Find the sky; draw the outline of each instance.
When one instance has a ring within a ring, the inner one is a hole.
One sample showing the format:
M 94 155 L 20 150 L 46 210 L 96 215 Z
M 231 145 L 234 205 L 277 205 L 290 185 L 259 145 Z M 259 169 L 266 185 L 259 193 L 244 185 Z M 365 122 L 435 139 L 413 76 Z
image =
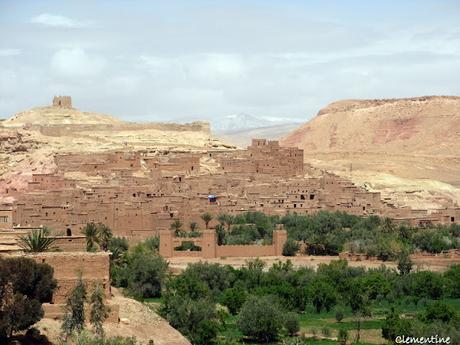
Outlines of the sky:
M 388 1 L 213 0 L 156 1 L 30 0 L 0 0 L 0 119 L 29 108 L 50 104 L 53 95 L 72 95 L 73 106 L 81 110 L 101 112 L 134 121 L 177 121 L 218 119 L 231 114 L 249 114 L 261 118 L 282 119 L 286 121 L 305 121 L 315 115 L 319 109 L 336 100 L 354 98 L 394 98 L 427 95 L 460 95 L 460 1 L 424 0 Z

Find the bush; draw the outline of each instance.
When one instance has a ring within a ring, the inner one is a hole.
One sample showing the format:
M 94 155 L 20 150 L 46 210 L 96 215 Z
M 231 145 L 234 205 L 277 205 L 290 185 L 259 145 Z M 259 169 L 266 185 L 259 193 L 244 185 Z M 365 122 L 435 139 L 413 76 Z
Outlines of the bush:
M 343 329 L 339 329 L 337 339 L 340 345 L 346 345 L 346 343 L 348 339 L 348 334 L 347 330 Z
M 342 307 L 337 307 L 335 313 L 335 317 L 336 321 L 340 323 L 343 320 L 344 316 L 344 311 Z
M 282 326 L 282 315 L 280 306 L 274 301 L 272 296 L 264 296 L 260 297 L 256 296 L 250 296 L 243 305 L 237 319 L 237 326 L 244 335 L 252 338 L 258 341 L 265 342 L 273 341 L 277 338 Z
M 295 241 L 291 239 L 288 239 L 285 243 L 283 247 L 282 254 L 284 256 L 295 256 L 299 249 L 299 244 Z
M 320 313 L 322 309 L 326 309 L 328 311 L 334 306 L 337 300 L 337 296 L 334 288 L 330 284 L 325 281 L 321 280 L 315 280 L 310 286 L 310 296 L 312 296 L 312 303 L 315 308 L 317 313 Z
M 57 285 L 53 277 L 53 270 L 49 265 L 36 263 L 34 260 L 26 258 L 10 258 L 4 259 L 0 258 L 0 343 L 5 338 L 11 336 L 13 333 L 27 329 L 43 317 L 43 310 L 41 304 L 46 302 L 50 302 L 54 291 Z
M 130 294 L 139 299 L 146 298 L 158 297 L 161 295 L 161 291 L 166 275 L 168 264 L 161 256 L 154 255 L 150 252 L 140 252 L 130 253 L 127 260 L 127 266 L 125 267 L 125 271 L 127 283 L 127 288 Z
M 166 306 L 163 306 L 162 313 L 173 327 L 180 331 L 183 334 L 195 345 L 211 345 L 216 343 L 217 333 L 220 327 L 219 318 L 214 304 L 207 299 L 203 299 L 193 300 L 185 295 L 178 294 L 169 296 L 167 298 Z
M 244 289 L 237 287 L 226 289 L 223 293 L 221 297 L 221 304 L 227 307 L 229 311 L 232 315 L 236 315 L 240 310 L 245 301 L 246 301 L 247 295 L 246 291 Z
M 299 317 L 296 313 L 292 312 L 287 312 L 289 313 L 285 313 L 283 323 L 285 329 L 289 336 L 294 336 L 300 329 Z
M 458 264 L 450 267 L 444 274 L 444 279 L 446 283 L 448 294 L 453 298 L 460 298 L 460 264 Z

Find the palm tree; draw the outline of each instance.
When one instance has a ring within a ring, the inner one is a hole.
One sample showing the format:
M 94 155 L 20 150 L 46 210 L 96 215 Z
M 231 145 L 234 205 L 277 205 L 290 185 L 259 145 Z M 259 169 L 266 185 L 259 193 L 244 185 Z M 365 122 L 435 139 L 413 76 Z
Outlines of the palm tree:
M 189 226 L 191 231 L 194 232 L 198 229 L 198 224 L 195 222 L 191 222 Z
M 85 236 L 86 237 L 87 251 L 94 251 L 96 246 L 96 243 L 98 243 L 98 229 L 97 225 L 93 222 L 89 223 L 83 228 L 82 232 Z
M 234 222 L 234 217 L 231 215 L 227 215 L 225 221 L 225 222 L 227 226 L 227 231 L 229 231 L 231 227 L 231 226 Z
M 226 224 L 227 218 L 228 216 L 225 214 L 219 214 L 217 218 L 217 219 L 221 225 L 222 225 Z
M 203 216 L 201 216 L 202 220 L 205 222 L 205 226 L 207 230 L 208 228 L 208 226 L 210 222 L 213 218 L 213 216 L 209 213 L 207 212 L 201 215 Z
M 109 242 L 113 235 L 111 230 L 107 225 L 100 223 L 99 222 L 97 229 L 98 232 L 97 237 L 97 241 L 102 249 L 102 250 L 107 251 L 108 249 Z
M 170 228 L 175 231 L 175 235 L 178 236 L 181 234 L 181 229 L 183 225 L 181 221 L 179 219 L 175 219 L 171 224 Z
M 29 252 L 43 252 L 53 250 L 56 248 L 52 246 L 55 241 L 55 238 L 49 237 L 50 231 L 47 227 L 38 230 L 31 230 L 28 234 L 24 236 L 20 236 L 17 240 L 18 244 L 24 251 Z

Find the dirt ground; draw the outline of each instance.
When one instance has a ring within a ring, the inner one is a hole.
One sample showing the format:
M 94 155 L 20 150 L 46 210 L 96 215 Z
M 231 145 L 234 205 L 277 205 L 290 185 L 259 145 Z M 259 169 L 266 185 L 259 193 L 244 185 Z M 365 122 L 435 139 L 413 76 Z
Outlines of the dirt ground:
M 186 257 L 167 258 L 171 269 L 173 273 L 178 273 L 186 268 L 189 263 L 205 262 L 216 263 L 223 265 L 229 265 L 235 268 L 241 268 L 249 260 L 255 258 L 241 257 L 221 258 L 209 259 Z M 316 269 L 319 264 L 323 263 L 327 264 L 334 260 L 338 260 L 338 256 L 297 256 L 293 257 L 275 256 L 259 258 L 264 261 L 268 267 L 279 261 L 285 262 L 289 259 L 295 267 L 306 267 Z M 441 256 L 427 257 L 417 256 L 413 256 L 412 259 L 414 263 L 414 270 L 427 270 L 439 272 L 446 270 L 449 266 L 460 262 L 460 258 L 448 258 Z M 383 265 L 390 268 L 396 268 L 396 263 L 389 261 L 386 262 L 374 260 L 363 260 L 361 261 L 348 261 L 348 265 L 352 267 L 356 267 L 377 268 Z
M 148 344 L 149 340 L 153 340 L 155 345 L 191 345 L 189 341 L 166 321 L 159 316 L 145 305 L 132 299 L 124 297 L 117 289 L 112 288 L 113 296 L 111 303 L 120 305 L 120 321 L 118 324 L 112 323 L 105 323 L 104 328 L 107 336 L 113 336 L 134 337 L 143 344 Z M 35 325 L 41 332 L 49 338 L 51 342 L 58 343 L 60 331 L 61 322 L 56 320 L 47 319 L 43 319 Z

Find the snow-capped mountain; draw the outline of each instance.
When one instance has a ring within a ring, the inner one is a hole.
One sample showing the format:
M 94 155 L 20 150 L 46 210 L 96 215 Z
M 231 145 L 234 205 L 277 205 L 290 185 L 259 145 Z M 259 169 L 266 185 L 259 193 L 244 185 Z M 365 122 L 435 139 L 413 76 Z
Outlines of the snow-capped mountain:
M 290 119 L 280 118 L 276 118 L 258 117 L 247 114 L 242 113 L 238 114 L 233 114 L 211 120 L 211 128 L 214 133 L 228 133 L 235 132 L 243 130 L 247 130 L 264 127 L 267 127 L 284 124 L 298 123 Z

